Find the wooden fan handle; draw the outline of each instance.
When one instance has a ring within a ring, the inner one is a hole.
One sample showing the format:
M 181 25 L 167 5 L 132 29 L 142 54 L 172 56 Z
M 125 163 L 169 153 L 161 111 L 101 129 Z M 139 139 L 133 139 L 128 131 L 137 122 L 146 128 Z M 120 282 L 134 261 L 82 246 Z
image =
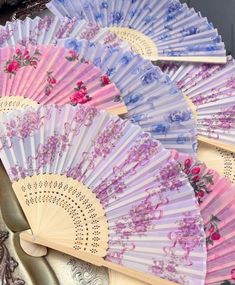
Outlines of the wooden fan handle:
M 235 146 L 230 145 L 225 143 L 223 143 L 217 140 L 208 138 L 201 136 L 199 136 L 197 137 L 199 141 L 209 144 L 214 146 L 225 150 L 231 152 L 235 153 Z
M 36 257 L 41 257 L 47 255 L 47 249 L 46 247 L 32 242 L 33 237 L 30 230 L 26 230 L 28 231 L 22 232 L 26 234 L 26 232 L 29 237 L 30 235 L 30 240 L 26 239 L 24 239 L 24 236 L 21 232 L 20 235 L 20 244 L 25 253 L 26 253 L 31 256 Z
M 35 255 L 34 248 L 35 244 L 36 245 L 42 248 L 47 247 L 51 248 L 75 257 L 80 259 L 86 262 L 93 264 L 97 266 L 103 266 L 134 278 L 149 284 L 154 285 L 177 285 L 177 283 L 148 274 L 144 273 L 131 269 L 125 267 L 105 260 L 101 257 L 91 254 L 82 252 L 78 252 L 66 247 L 56 245 L 52 242 L 45 240 L 41 238 L 34 238 L 30 230 L 21 233 L 20 234 L 21 243 L 23 247 L 26 246 L 27 253 L 31 255 L 31 251 Z
M 125 267 L 114 263 L 103 260 L 103 262 L 102 266 L 106 267 L 110 269 L 118 272 L 136 279 L 148 284 L 155 285 L 179 285 L 179 284 L 162 278 L 145 273 L 141 272 L 131 269 Z
M 158 56 L 157 61 L 170 61 L 187 62 L 196 62 L 201 63 L 199 62 L 213 63 L 224 64 L 228 61 L 227 60 L 226 56 L 210 56 L 206 57 L 194 56 Z

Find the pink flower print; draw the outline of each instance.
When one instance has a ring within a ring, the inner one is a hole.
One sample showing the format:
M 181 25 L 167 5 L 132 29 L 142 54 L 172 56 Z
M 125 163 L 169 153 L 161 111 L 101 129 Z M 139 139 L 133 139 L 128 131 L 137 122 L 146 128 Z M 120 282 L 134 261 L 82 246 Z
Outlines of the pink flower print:
M 16 61 L 15 60 L 11 62 L 7 65 L 7 72 L 10 73 L 15 74 L 20 67 L 20 64 Z
M 215 241 L 217 241 L 221 238 L 221 234 L 220 233 L 218 223 L 219 225 L 220 219 L 216 216 L 212 215 L 210 221 L 210 223 L 208 231 L 208 235 L 206 239 L 207 244 L 208 246 L 211 245 L 213 246 Z
M 154 261 L 154 265 L 152 267 L 152 272 L 157 275 L 162 274 L 164 270 L 164 262 L 162 261 Z
M 200 173 L 200 167 L 197 166 L 192 169 L 192 174 L 194 174 L 195 175 Z
M 212 225 L 209 230 L 209 231 L 210 236 L 213 232 L 214 234 L 215 228 L 216 227 Z
M 119 232 L 120 230 L 120 232 L 124 230 L 126 227 L 126 225 L 124 223 L 120 222 L 119 221 L 116 225 L 117 232 Z
M 231 271 L 231 279 L 235 281 L 235 269 L 234 267 Z
M 201 95 L 200 95 L 196 96 L 196 97 L 192 99 L 193 105 L 194 103 L 197 107 L 198 106 L 204 103 L 204 97 Z
M 86 87 L 82 81 L 78 81 L 80 82 L 77 82 L 77 87 L 73 90 L 77 91 L 70 96 L 70 101 L 73 106 L 76 106 L 78 104 L 84 104 L 93 99 L 88 95 Z
M 81 39 L 92 40 L 99 32 L 100 31 L 100 27 L 98 25 L 91 23 L 89 23 L 88 26 L 87 30 L 85 30 L 85 31 L 81 33 L 80 37 Z
M 13 58 L 9 60 L 5 63 L 4 71 L 7 73 L 15 75 L 17 71 L 21 68 L 25 66 L 33 66 L 35 69 L 39 60 L 39 56 L 41 55 L 38 49 L 35 50 L 32 55 L 30 55 L 28 50 L 20 50 L 18 47 L 15 52 L 17 54 L 13 55 Z
M 166 266 L 166 270 L 172 273 L 175 273 L 176 271 L 176 269 L 174 265 L 169 264 L 169 265 Z
M 69 55 L 65 57 L 68 61 L 72 62 L 73 61 L 77 61 L 75 60 L 79 61 L 79 55 L 76 51 L 72 50 L 69 50 L 68 53 Z M 82 62 L 82 59 L 81 60 Z
M 191 159 L 186 159 L 184 163 L 185 167 L 188 168 L 191 166 Z
M 84 89 L 80 89 L 82 90 L 76 92 L 70 96 L 70 101 L 73 106 L 76 106 L 78 104 L 84 104 L 91 100 L 92 99 L 88 96 L 87 95 L 85 90 Z
M 196 197 L 203 198 L 205 194 L 203 190 L 201 190 L 197 192 Z
M 56 79 L 53 77 L 51 77 L 47 79 L 48 83 L 52 84 L 56 84 Z
M 110 84 L 110 80 L 108 76 L 107 75 L 104 75 L 102 76 L 101 77 L 102 86 L 103 84 L 104 86 Z
M 221 238 L 221 234 L 220 236 L 219 232 L 215 232 L 210 236 L 212 237 L 210 237 L 212 241 L 216 241 L 220 239 Z
M 53 72 L 51 71 L 49 72 L 47 72 L 47 77 L 46 82 L 47 80 L 47 85 L 45 87 L 45 91 L 44 91 L 46 96 L 49 96 L 51 94 L 52 90 L 57 82 L 57 81 L 53 75 L 52 76 Z

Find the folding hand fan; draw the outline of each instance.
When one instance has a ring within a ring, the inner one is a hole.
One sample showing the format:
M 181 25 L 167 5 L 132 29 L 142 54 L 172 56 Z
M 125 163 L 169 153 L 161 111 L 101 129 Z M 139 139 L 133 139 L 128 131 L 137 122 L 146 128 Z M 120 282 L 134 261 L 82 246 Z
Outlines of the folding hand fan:
M 83 60 L 71 60 L 71 54 L 62 47 L 49 45 L 47 46 L 28 46 L 28 48 L 20 47 L 16 48 L 8 47 L 0 49 L 0 64 L 2 71 L 0 75 L 0 88 L 1 92 L 0 103 L 0 111 L 6 111 L 33 105 L 54 103 L 62 105 L 69 102 L 74 105 L 78 103 L 90 105 L 106 109 L 111 112 L 119 114 L 123 114 L 127 111 L 125 105 L 120 98 L 120 93 L 114 83 L 106 82 L 106 78 L 100 69 L 92 64 Z
M 7 45 L 15 46 L 18 44 L 24 45 L 30 44 L 34 45 L 47 44 L 56 44 L 59 39 L 70 37 L 95 41 L 109 45 L 122 47 L 123 49 L 128 46 L 125 42 L 120 40 L 117 36 L 109 31 L 108 28 L 100 28 L 97 24 L 93 23 L 88 23 L 84 20 L 78 20 L 75 18 L 70 19 L 66 18 L 59 19 L 47 16 L 43 18 L 37 17 L 34 19 L 27 17 L 24 21 L 18 20 L 10 22 L 7 22 L 5 26 L 0 26 L 0 47 L 3 47 Z
M 127 51 L 123 52 L 121 49 L 108 47 L 104 50 L 103 46 L 97 43 L 90 43 L 84 40 L 70 39 L 60 41 L 70 52 L 74 52 L 78 57 L 90 61 L 103 70 L 101 71 L 110 78 L 111 82 L 115 82 L 127 107 L 128 111 L 124 117 L 129 119 L 133 122 L 138 124 L 146 131 L 151 132 L 154 137 L 160 140 L 168 148 L 175 148 L 188 153 L 193 152 L 196 147 L 195 132 L 195 122 L 188 104 L 179 90 L 165 74 L 163 74 L 159 67 L 154 66 L 151 62 L 143 59 L 139 56 Z
M 230 285 L 234 284 L 235 278 L 235 263 L 234 259 L 235 255 L 235 186 L 226 178 L 220 176 L 216 171 L 207 168 L 205 164 L 195 160 L 191 157 L 184 154 L 174 153 L 174 157 L 180 162 L 182 168 L 188 177 L 193 187 L 199 203 L 202 217 L 204 221 L 205 229 L 207 237 L 207 272 L 205 284 L 216 285 Z
M 216 65 L 200 64 L 196 65 L 190 64 L 169 64 L 171 65 L 163 64 L 162 66 L 163 70 L 174 80 L 187 98 L 191 101 L 191 105 L 197 119 L 198 139 L 201 141 L 217 146 L 226 150 L 234 152 L 235 150 L 235 104 L 235 61 L 229 56 L 225 65 Z
M 0 100 L 0 109 L 6 110 L 35 103 L 45 104 L 49 103 L 64 104 L 70 102 L 74 104 L 80 103 L 94 106 L 118 114 L 129 113 L 125 116 L 140 125 L 147 131 L 151 131 L 154 136 L 162 141 L 166 147 L 178 149 L 182 151 L 192 152 L 195 144 L 194 121 L 190 108 L 177 87 L 161 72 L 160 68 L 153 66 L 151 62 L 144 60 L 137 55 L 114 48 L 109 48 L 101 44 L 91 43 L 85 40 L 80 41 L 72 39 L 65 41 L 66 50 L 60 46 L 30 46 L 26 50 L 17 48 L 6 47 L 0 50 L 0 66 L 4 66 L 4 71 L 0 76 L 1 95 Z
M 13 184 L 13 188 L 32 230 L 21 234 L 23 248 L 29 253 L 37 255 L 45 254 L 47 250 L 39 245 L 47 246 L 100 266 L 108 267 L 152 284 L 174 284 L 159 277 L 183 284 L 204 284 L 206 254 L 204 231 L 193 190 L 175 160 L 171 158 L 171 153 L 162 147 L 160 143 L 141 131 L 140 127 L 105 112 L 79 105 L 75 107 L 68 105 L 62 107 L 46 106 L 5 113 L 1 115 L 0 156 Z M 33 247 L 33 243 L 39 244 L 37 248 Z
M 147 59 L 154 60 L 168 60 L 218 62 L 225 62 L 225 48 L 217 31 L 207 19 L 203 17 L 185 4 L 181 4 L 179 0 L 159 0 L 155 1 L 147 0 L 125 0 L 119 1 L 111 0 L 107 1 L 99 0 L 52 0 L 47 6 L 53 13 L 59 17 L 66 16 L 70 18 L 74 16 L 92 23 L 97 23 L 103 27 L 109 27 L 110 31 L 114 32 L 122 39 L 128 42 L 133 49 Z

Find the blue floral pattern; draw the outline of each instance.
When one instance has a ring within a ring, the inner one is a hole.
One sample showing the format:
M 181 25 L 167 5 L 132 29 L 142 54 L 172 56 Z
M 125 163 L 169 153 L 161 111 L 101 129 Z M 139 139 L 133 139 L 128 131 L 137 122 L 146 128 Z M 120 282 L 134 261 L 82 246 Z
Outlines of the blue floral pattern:
M 153 66 L 151 62 L 143 59 L 139 56 L 132 53 L 123 51 L 117 48 L 113 49 L 108 48 L 97 43 L 90 44 L 90 42 L 73 39 L 69 39 L 65 41 L 65 47 L 69 49 L 69 52 L 74 51 L 79 51 L 79 57 L 86 61 L 92 59 L 92 63 L 101 69 L 103 73 L 109 78 L 110 82 L 114 83 L 119 90 L 123 101 L 127 107 L 128 112 L 124 117 L 141 126 L 144 130 L 152 133 L 154 137 L 161 140 L 166 147 L 174 145 L 177 149 L 181 145 L 180 150 L 184 152 L 184 147 L 187 152 L 191 149 L 194 154 L 193 146 L 196 140 L 195 133 L 191 130 L 195 128 L 195 123 L 187 103 L 184 99 L 182 94 L 176 85 L 171 81 L 169 76 L 165 75 L 158 67 Z M 180 125 L 181 137 L 175 131 Z
M 93 0 L 80 0 L 81 5 L 77 7 L 77 0 L 52 0 L 48 6 L 57 16 L 79 17 L 90 22 L 96 22 L 103 27 L 114 26 L 125 27 L 139 31 L 149 37 L 156 44 L 158 54 L 162 57 L 177 56 L 193 56 L 197 57 L 210 56 L 214 56 L 225 57 L 226 53 L 222 40 L 217 31 L 211 23 L 194 10 L 190 9 L 185 3 L 183 4 L 178 0 L 165 1 L 165 0 L 152 1 L 148 0 L 119 0 L 121 1 L 111 0 L 107 1 L 103 0 L 96 0 L 97 5 L 94 5 Z M 77 10 L 72 9 L 73 5 Z M 63 9 L 59 9 L 62 4 Z

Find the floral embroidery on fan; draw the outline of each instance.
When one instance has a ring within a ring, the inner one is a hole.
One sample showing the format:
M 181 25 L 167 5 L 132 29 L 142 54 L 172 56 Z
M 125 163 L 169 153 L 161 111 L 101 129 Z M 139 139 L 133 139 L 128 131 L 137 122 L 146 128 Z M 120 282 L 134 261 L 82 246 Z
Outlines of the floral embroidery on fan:
M 35 111 L 29 111 L 25 113 L 22 117 L 16 117 L 15 119 L 11 119 L 7 122 L 5 124 L 6 132 L 6 136 L 0 134 L 0 138 L 2 142 L 4 141 L 7 142 L 7 137 L 11 140 L 14 138 L 19 138 L 24 139 L 30 136 L 34 135 L 35 132 L 39 130 L 50 117 L 50 110 L 46 108 L 46 112 L 44 114 L 40 114 L 40 109 L 39 109 Z M 3 144 L 5 143 L 2 143 L 1 143 L 1 145 L 0 150 L 4 147 L 11 147 Z
M 57 39 L 68 38 L 72 32 L 77 21 L 77 20 L 75 17 L 71 19 L 67 19 L 63 20 L 63 21 L 58 30 L 56 33 L 55 38 Z
M 189 158 L 184 161 L 184 165 L 181 164 L 181 167 L 187 176 L 193 188 L 199 204 L 203 202 L 203 197 L 207 194 L 211 193 L 210 189 L 209 188 L 210 185 L 214 185 L 213 177 L 214 173 L 212 170 L 208 170 L 205 174 L 204 172 L 203 174 L 202 165 L 199 161 L 195 162 L 191 161 L 193 160 Z
M 135 168 L 140 165 L 142 166 L 148 163 L 151 158 L 158 153 L 159 149 L 158 141 L 152 139 L 150 135 L 146 133 L 143 133 L 137 141 L 135 146 L 132 147 L 128 152 L 128 157 L 125 161 L 121 167 L 123 170 L 126 165 L 128 169 L 129 164 L 134 163 L 136 163 Z
M 223 92 L 223 88 L 212 88 L 211 91 L 211 95 L 208 95 L 200 94 L 196 96 L 192 99 L 192 101 L 196 106 L 200 106 L 200 105 L 212 102 L 216 102 L 218 100 L 232 96 L 233 96 L 233 88 L 229 88 L 228 90 L 224 91 Z
M 163 248 L 165 256 L 163 260 L 158 260 L 154 259 L 151 268 L 152 272 L 157 275 L 163 278 L 182 284 L 186 284 L 186 275 L 181 273 L 177 270 L 183 263 L 190 268 L 193 264 L 190 258 L 190 254 L 196 247 L 203 246 L 204 237 L 200 235 L 201 231 L 200 228 L 203 227 L 202 221 L 200 216 L 194 218 L 189 211 L 188 213 L 185 213 L 185 218 L 178 222 L 178 227 L 175 231 L 169 232 L 168 237 L 173 243 L 171 246 Z M 175 252 L 179 250 L 178 247 L 181 247 L 185 254 L 179 257 Z
M 78 104 L 84 104 L 92 100 L 92 99 L 88 94 L 87 89 L 83 81 L 79 81 L 78 80 L 77 85 L 74 89 L 76 92 L 71 95 L 70 98 L 71 105 L 76 106 Z
M 103 86 L 108 85 L 111 83 L 110 78 L 105 74 L 106 75 L 102 75 L 101 78 L 101 83 Z
M 91 126 L 97 115 L 99 115 L 99 111 L 95 108 L 83 108 L 83 106 L 82 105 L 78 105 L 76 108 L 76 112 L 72 120 L 75 124 L 75 126 L 72 125 L 74 124 L 66 123 L 64 125 L 65 132 L 68 136 L 72 131 L 75 135 L 79 134 L 81 126 Z
M 217 139 L 219 136 L 216 132 L 217 129 L 221 129 L 226 133 L 228 133 L 231 129 L 235 127 L 235 123 L 233 117 L 234 119 L 235 113 L 235 105 L 230 106 L 230 107 L 213 114 L 212 118 L 208 119 L 204 119 L 198 120 L 199 123 L 205 127 L 209 137 Z
M 52 76 L 53 72 L 49 71 L 51 72 L 47 72 L 47 80 L 46 78 L 47 84 L 45 88 L 45 92 L 44 90 L 46 96 L 49 96 L 50 95 L 52 90 L 57 82 L 55 78 Z
M 171 123 L 180 123 L 190 120 L 192 115 L 191 111 L 177 111 L 179 110 L 171 112 L 168 116 L 168 121 Z
M 111 13 L 112 20 L 112 24 L 120 24 L 120 22 L 124 19 L 124 15 L 122 11 L 115 11 Z
M 47 16 L 43 18 L 42 18 L 39 20 L 37 25 L 31 30 L 30 30 L 29 34 L 29 38 L 22 39 L 19 43 L 20 45 L 27 46 L 28 44 L 37 45 L 38 43 L 38 37 L 42 34 L 43 30 L 48 31 L 51 26 L 53 22 L 53 21 L 52 17 Z
M 116 144 L 119 140 L 123 134 L 123 131 L 127 124 L 127 121 L 122 120 L 118 119 L 115 122 L 114 118 L 100 134 L 99 133 L 96 139 L 95 138 L 92 154 L 92 159 L 90 159 L 91 162 L 95 160 L 97 157 L 101 157 L 105 158 L 112 150 L 116 145 Z
M 93 190 L 97 197 L 99 197 L 100 201 L 104 207 L 105 206 L 108 205 L 108 204 L 111 199 L 114 200 L 117 198 L 117 195 L 123 193 L 124 191 L 127 187 L 124 181 L 121 180 L 121 178 L 115 178 L 108 180 L 104 180 L 95 188 Z
M 142 236 L 152 229 L 154 229 L 154 223 L 162 218 L 162 211 L 160 206 L 165 205 L 169 202 L 166 198 L 162 197 L 161 193 L 154 192 L 149 194 L 142 200 L 136 205 L 132 207 L 129 211 L 129 216 L 123 216 L 115 225 L 115 231 L 117 235 L 122 240 L 129 239 L 130 236 Z
M 22 178 L 23 179 L 28 176 L 32 175 L 31 170 L 28 168 L 26 169 L 22 167 L 17 164 L 13 166 L 8 170 L 10 180 L 12 181 L 16 181 Z
M 172 246 L 169 248 L 164 249 L 167 251 L 174 248 L 178 245 L 179 246 L 183 249 L 185 254 L 181 259 L 186 261 L 188 266 L 192 265 L 192 263 L 189 258 L 190 252 L 194 250 L 196 247 L 204 245 L 203 244 L 203 237 L 201 234 L 200 227 L 204 227 L 202 225 L 201 217 L 192 217 L 191 213 L 186 213 L 184 219 L 180 221 L 178 221 L 178 225 L 179 225 L 178 229 L 168 234 L 169 239 L 174 242 Z
M 161 190 L 161 192 L 170 191 L 179 191 L 180 189 L 183 185 L 183 182 L 184 181 L 180 180 L 180 169 L 179 165 L 177 168 L 176 162 L 170 161 L 160 170 L 159 175 L 156 176 L 155 181 L 159 183 L 159 186 L 158 186 Z
M 83 156 L 83 162 L 87 164 L 86 169 L 94 169 L 96 166 L 96 162 L 98 158 L 105 158 L 113 149 L 116 145 L 123 133 L 123 131 L 127 123 L 127 121 L 122 120 L 118 119 L 117 121 L 112 120 L 103 131 L 99 134 L 98 135 L 94 141 L 91 153 L 84 153 Z M 81 162 L 80 164 L 68 169 L 66 173 L 68 177 L 72 177 L 74 179 L 80 180 L 85 178 L 85 173 L 83 173 L 82 169 L 83 163 Z
M 112 171 L 113 175 L 108 179 L 103 180 L 98 186 L 93 189 L 94 193 L 101 198 L 103 204 L 108 203 L 111 198 L 115 200 L 118 193 L 122 193 L 126 187 L 124 180 L 126 177 L 134 175 L 136 173 L 137 169 L 148 163 L 158 152 L 159 149 L 158 142 L 153 140 L 149 134 L 145 133 L 140 135 L 136 142 L 135 146 L 130 149 L 128 153 L 128 158 L 124 162 L 119 165 L 115 166 Z
M 7 26 L 4 30 L 4 28 L 0 28 L 0 45 L 4 45 L 10 38 L 13 34 L 14 31 Z
M 152 273 L 156 275 L 166 279 L 170 281 L 178 283 L 184 285 L 188 285 L 188 283 L 186 280 L 186 276 L 185 274 L 181 274 L 177 271 L 179 266 L 181 265 L 181 259 L 173 252 L 172 251 L 170 255 L 169 253 L 169 258 L 166 260 L 153 260 L 153 264 L 151 267 L 151 269 Z
M 205 227 L 205 231 L 207 235 L 207 236 L 206 240 L 208 248 L 210 245 L 213 246 L 215 241 L 218 241 L 221 237 L 220 231 L 219 230 L 218 223 L 222 221 L 217 217 L 218 216 L 212 215 L 209 222 L 209 226 Z
M 35 157 L 29 156 L 27 160 L 28 165 L 32 165 L 32 161 L 36 161 L 37 167 L 36 171 L 38 171 L 47 165 L 49 165 L 53 163 L 57 155 L 62 156 L 64 151 L 67 149 L 65 148 L 71 145 L 67 142 L 69 142 L 68 137 L 65 133 L 65 135 L 58 134 L 54 134 L 53 136 L 48 137 L 46 142 L 44 143 L 46 144 L 40 144 L 37 149 Z
M 26 49 L 22 50 L 18 48 L 15 51 L 16 54 L 14 55 L 12 59 L 8 60 L 5 64 L 4 68 L 4 72 L 13 75 L 15 75 L 18 70 L 23 67 L 30 66 L 36 68 L 40 59 L 41 54 L 38 49 L 34 50 L 34 52 L 30 55 L 29 51 Z
M 95 38 L 96 35 L 100 32 L 100 28 L 99 25 L 98 25 L 94 23 L 88 23 L 87 26 L 86 30 L 81 33 L 80 36 L 81 39 L 91 40 Z
M 103 40 L 105 45 L 112 45 L 112 47 L 120 47 L 122 43 L 122 41 L 115 33 L 109 32 L 108 33 Z
M 134 243 L 128 244 L 122 241 L 112 241 L 112 238 L 109 242 L 109 244 L 113 246 L 113 247 L 117 245 L 118 247 L 122 247 L 121 248 L 116 250 L 116 251 L 109 252 L 107 256 L 106 255 L 106 260 L 112 261 L 113 260 L 116 262 L 114 263 L 122 264 L 122 261 L 126 252 L 131 252 L 135 250 L 135 245 Z
M 154 70 L 151 70 L 147 72 L 143 75 L 141 79 L 142 79 L 142 84 L 144 85 L 148 85 L 156 81 L 157 82 L 159 81 L 160 77 L 159 71 L 158 73 L 157 70 L 153 69 Z

